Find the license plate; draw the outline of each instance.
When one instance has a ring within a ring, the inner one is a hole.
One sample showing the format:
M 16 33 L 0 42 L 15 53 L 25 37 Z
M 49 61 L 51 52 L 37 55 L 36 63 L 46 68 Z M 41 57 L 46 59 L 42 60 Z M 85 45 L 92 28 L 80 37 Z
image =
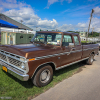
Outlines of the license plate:
M 3 65 L 3 70 L 7 72 L 7 68 L 4 66 Z

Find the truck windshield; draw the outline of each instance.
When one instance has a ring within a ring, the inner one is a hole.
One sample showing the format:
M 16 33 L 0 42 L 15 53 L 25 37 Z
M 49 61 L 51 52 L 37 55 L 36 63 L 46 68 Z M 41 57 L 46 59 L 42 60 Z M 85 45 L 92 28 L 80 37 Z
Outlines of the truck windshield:
M 33 37 L 31 41 L 37 43 L 41 43 L 53 45 L 59 45 L 60 47 L 61 42 L 62 34 L 56 33 L 58 34 L 54 33 L 36 33 L 34 37 Z

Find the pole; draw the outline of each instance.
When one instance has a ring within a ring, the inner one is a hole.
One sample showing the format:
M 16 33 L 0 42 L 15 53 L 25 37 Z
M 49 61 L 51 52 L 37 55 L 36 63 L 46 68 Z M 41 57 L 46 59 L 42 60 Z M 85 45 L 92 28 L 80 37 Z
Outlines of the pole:
M 21 27 L 22 29 L 22 24 L 23 20 L 21 20 Z
M 1 43 L 1 25 L 0 27 L 0 45 Z
M 94 26 L 92 29 L 92 36 L 93 34 Z
M 87 34 L 86 41 L 87 43 L 87 40 L 89 32 L 91 22 L 93 11 L 94 13 L 94 9 L 93 8 L 91 13 L 89 25 Z
M 100 32 L 99 34 L 99 42 L 100 40 Z

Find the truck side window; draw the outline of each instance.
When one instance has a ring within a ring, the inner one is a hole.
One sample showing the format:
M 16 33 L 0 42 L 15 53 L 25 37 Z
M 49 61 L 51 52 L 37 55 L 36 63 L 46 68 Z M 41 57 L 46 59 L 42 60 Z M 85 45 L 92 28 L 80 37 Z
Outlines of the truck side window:
M 75 45 L 79 45 L 79 40 L 77 36 L 74 36 Z
M 69 43 L 72 43 L 72 39 L 70 35 L 64 35 L 62 45 L 65 46 L 69 46 Z
M 47 42 L 51 42 L 52 40 L 52 35 L 47 35 Z

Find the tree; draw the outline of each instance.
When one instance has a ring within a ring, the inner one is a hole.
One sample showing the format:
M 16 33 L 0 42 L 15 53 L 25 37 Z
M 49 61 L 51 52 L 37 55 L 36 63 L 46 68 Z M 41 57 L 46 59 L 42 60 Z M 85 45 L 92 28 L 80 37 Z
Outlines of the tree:
M 99 35 L 99 33 L 95 32 L 94 31 L 92 35 L 92 31 L 89 35 L 89 37 L 98 37 Z
M 41 30 L 39 31 L 45 31 L 43 30 L 39 29 Z

